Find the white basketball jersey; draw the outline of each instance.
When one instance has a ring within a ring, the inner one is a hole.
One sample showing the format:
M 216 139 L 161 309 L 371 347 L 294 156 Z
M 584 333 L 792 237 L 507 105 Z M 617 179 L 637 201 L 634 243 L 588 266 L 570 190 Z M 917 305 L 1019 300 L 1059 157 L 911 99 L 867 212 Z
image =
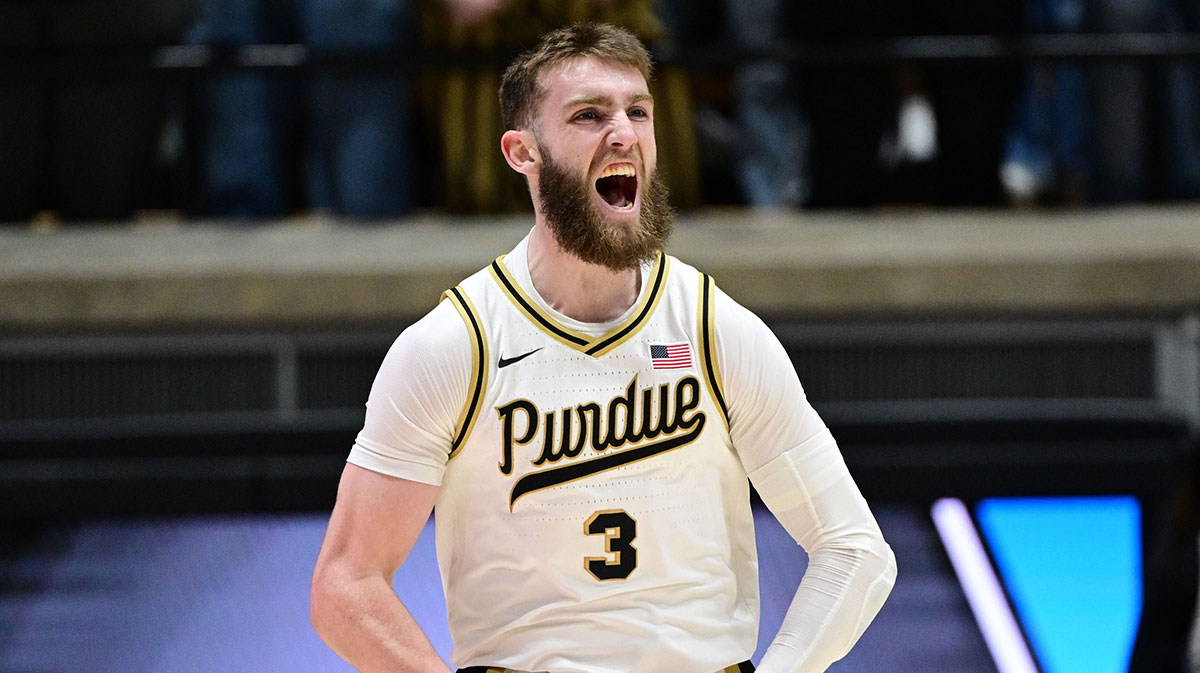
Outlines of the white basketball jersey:
M 503 257 L 446 293 L 465 321 L 473 342 L 473 377 L 435 509 L 438 553 L 458 667 L 482 665 L 559 673 L 706 673 L 750 658 L 756 646 L 759 608 L 756 554 L 747 475 L 732 447 L 713 343 L 712 316 L 715 289 L 709 277 L 667 255 L 660 255 L 644 278 L 639 300 L 627 318 L 602 335 L 588 334 L 546 308 L 512 270 L 524 271 L 524 244 L 510 267 Z

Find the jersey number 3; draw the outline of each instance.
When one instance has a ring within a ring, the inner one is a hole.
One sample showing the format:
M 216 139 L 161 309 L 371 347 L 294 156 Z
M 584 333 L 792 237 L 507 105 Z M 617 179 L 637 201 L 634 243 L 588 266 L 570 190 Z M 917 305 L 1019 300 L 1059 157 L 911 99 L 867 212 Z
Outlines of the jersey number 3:
M 624 510 L 605 510 L 594 513 L 585 524 L 585 534 L 590 535 L 604 535 L 607 557 L 588 557 L 584 559 L 587 571 L 597 579 L 602 581 L 626 579 L 637 566 L 637 549 L 631 545 L 636 536 L 636 521 Z

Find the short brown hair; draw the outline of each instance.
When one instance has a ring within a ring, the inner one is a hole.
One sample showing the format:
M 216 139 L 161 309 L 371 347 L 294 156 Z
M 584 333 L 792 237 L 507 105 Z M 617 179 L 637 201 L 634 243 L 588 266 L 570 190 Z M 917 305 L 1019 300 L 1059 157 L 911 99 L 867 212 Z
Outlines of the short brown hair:
M 589 22 L 558 29 L 544 35 L 536 47 L 521 54 L 509 66 L 502 77 L 499 92 L 501 115 L 505 130 L 529 126 L 535 102 L 545 94 L 540 80 L 541 74 L 553 66 L 576 57 L 593 56 L 631 66 L 639 70 L 648 83 L 653 72 L 650 55 L 639 39 L 628 31 L 608 24 Z

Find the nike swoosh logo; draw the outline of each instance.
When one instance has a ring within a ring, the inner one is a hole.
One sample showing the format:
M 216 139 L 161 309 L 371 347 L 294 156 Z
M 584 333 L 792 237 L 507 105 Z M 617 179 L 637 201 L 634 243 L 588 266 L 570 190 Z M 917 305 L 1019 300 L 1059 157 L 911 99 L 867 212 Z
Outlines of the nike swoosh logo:
M 498 362 L 498 368 L 503 368 L 519 361 L 543 349 L 540 346 L 539 348 L 511 358 L 505 358 L 501 356 Z
M 518 498 L 529 493 L 598 474 L 684 446 L 694 441 L 700 436 L 705 424 L 705 417 L 698 414 L 696 424 L 688 432 L 657 442 L 646 444 L 630 449 L 576 462 L 566 465 L 526 474 L 515 483 L 510 496 L 510 511 Z

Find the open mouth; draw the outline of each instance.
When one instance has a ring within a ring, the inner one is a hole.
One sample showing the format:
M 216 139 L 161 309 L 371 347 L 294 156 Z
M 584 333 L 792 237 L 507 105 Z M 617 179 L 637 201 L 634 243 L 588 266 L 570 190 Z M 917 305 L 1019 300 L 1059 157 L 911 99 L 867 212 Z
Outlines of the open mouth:
M 596 190 L 606 203 L 618 210 L 631 210 L 634 206 L 637 194 L 637 180 L 635 167 L 627 162 L 608 166 L 603 170 L 600 176 L 595 182 Z

